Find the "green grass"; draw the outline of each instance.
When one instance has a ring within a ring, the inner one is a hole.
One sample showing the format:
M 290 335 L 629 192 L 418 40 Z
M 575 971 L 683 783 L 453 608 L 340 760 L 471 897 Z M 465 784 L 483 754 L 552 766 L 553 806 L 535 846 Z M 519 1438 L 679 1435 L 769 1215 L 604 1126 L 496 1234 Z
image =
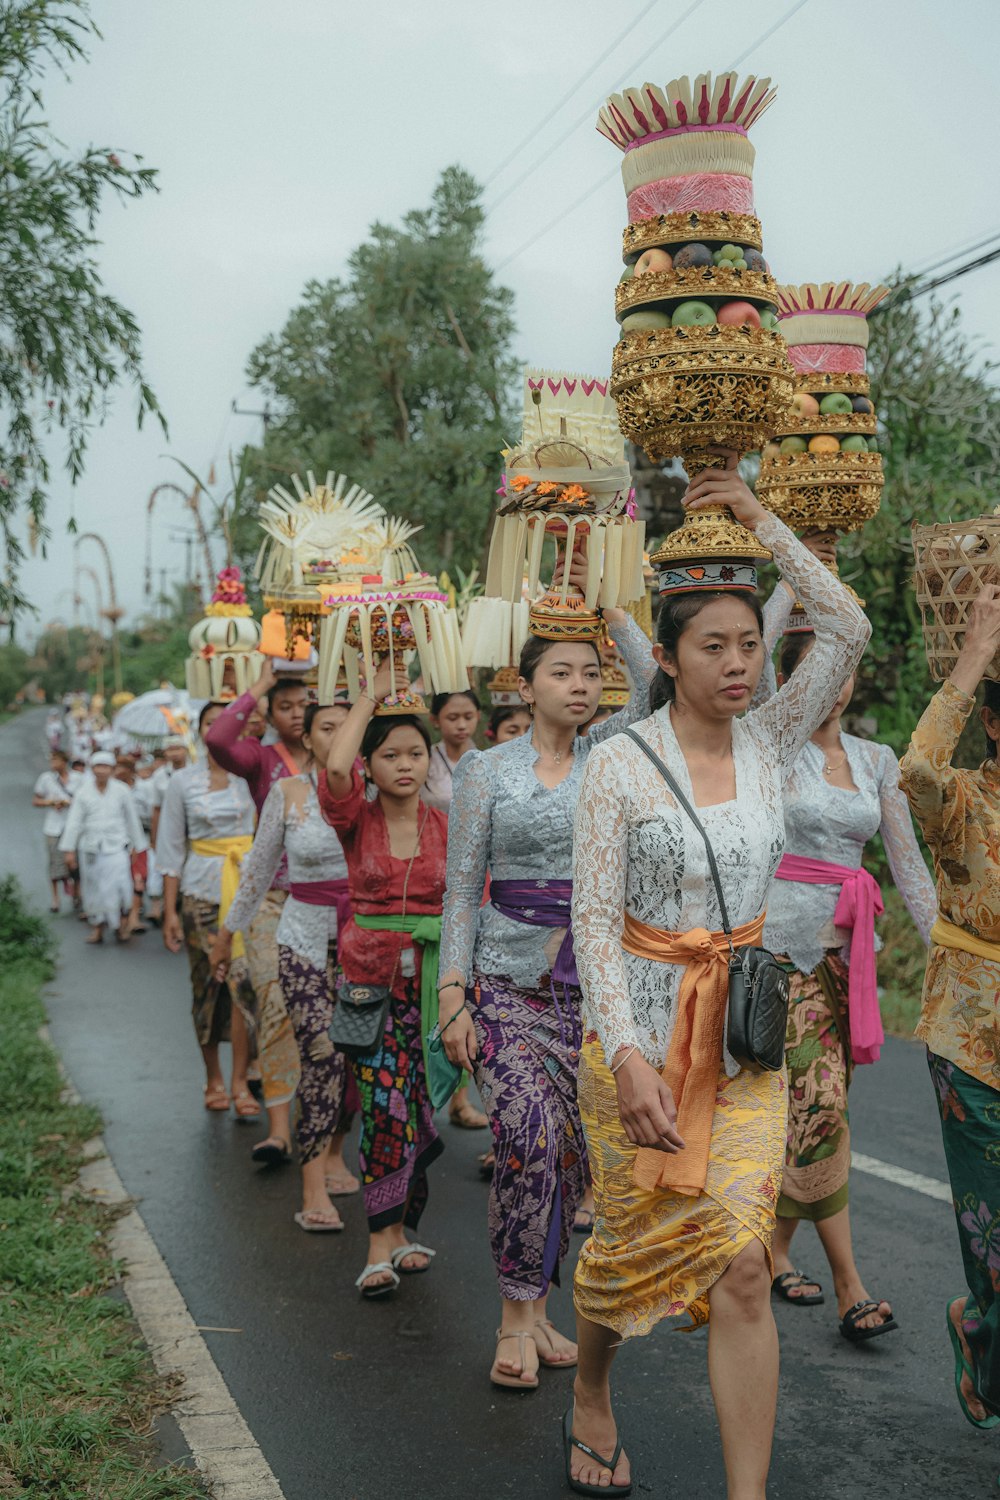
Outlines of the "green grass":
M 84 1143 L 100 1131 L 100 1118 L 91 1107 L 63 1100 L 63 1084 L 52 1049 L 37 1034 L 45 1020 L 40 991 L 52 972 L 51 945 L 45 920 L 28 913 L 14 880 L 0 882 L 0 1203 L 0 1497 L 21 1496 L 70 1500 L 188 1500 L 208 1494 L 198 1475 L 160 1464 L 150 1433 L 153 1417 L 172 1403 L 172 1382 L 157 1375 L 126 1307 L 106 1294 L 118 1278 L 105 1241 L 115 1213 L 74 1191 Z
M 881 990 L 881 1010 L 885 1032 L 912 1038 L 919 1015 L 927 951 L 899 893 L 891 882 L 884 882 L 883 889 L 886 911 L 878 924 L 884 947 L 878 956 L 878 977 Z

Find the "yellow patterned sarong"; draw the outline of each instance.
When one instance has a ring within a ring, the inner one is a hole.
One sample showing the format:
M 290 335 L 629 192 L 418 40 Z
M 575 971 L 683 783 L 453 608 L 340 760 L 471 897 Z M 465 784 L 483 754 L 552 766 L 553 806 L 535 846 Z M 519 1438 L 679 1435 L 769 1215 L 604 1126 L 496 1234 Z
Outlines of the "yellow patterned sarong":
M 575 1277 L 574 1300 L 578 1313 L 617 1332 L 622 1339 L 647 1334 L 664 1318 L 683 1320 L 678 1326 L 697 1327 L 709 1321 L 708 1292 L 734 1258 L 756 1238 L 764 1245 L 770 1265 L 772 1236 L 785 1152 L 787 1090 L 783 1073 L 741 1071 L 734 1080 L 719 1073 L 705 1188 L 696 1198 L 660 1188 L 645 1190 L 634 1185 L 633 1172 L 637 1148 L 628 1140 L 618 1113 L 616 1086 L 598 1043 L 588 1038 L 582 1048 L 578 1092 L 597 1205 L 595 1225 L 580 1254 Z

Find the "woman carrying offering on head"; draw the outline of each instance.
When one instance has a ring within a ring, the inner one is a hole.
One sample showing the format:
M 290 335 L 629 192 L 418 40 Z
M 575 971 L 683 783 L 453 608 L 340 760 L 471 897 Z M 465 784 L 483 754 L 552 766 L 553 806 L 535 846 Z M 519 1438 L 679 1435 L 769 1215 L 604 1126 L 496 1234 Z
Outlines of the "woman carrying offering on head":
M 163 942 L 170 952 L 187 951 L 191 980 L 194 1027 L 206 1069 L 204 1104 L 207 1111 L 227 1112 L 232 1102 L 238 1119 L 255 1120 L 260 1112 L 246 1084 L 256 1022 L 256 1001 L 241 940 L 236 955 L 239 960 L 226 982 L 218 983 L 209 959 L 220 921 L 224 921 L 238 887 L 241 862 L 251 849 L 256 818 L 253 801 L 244 781 L 220 767 L 207 744 L 207 732 L 223 710 L 223 705 L 209 702 L 201 712 L 197 728 L 206 746 L 206 756 L 171 775 L 158 824 L 156 854 L 164 882 Z M 227 1090 L 219 1062 L 219 1043 L 232 1041 L 231 1089 Z
M 576 820 L 573 917 L 585 1012 L 579 1095 L 598 1207 L 593 1233 L 581 1252 L 575 1283 L 579 1355 L 574 1407 L 565 1416 L 564 1443 L 568 1480 L 581 1493 L 627 1494 L 632 1482 L 612 1411 L 609 1380 L 614 1348 L 624 1339 L 648 1333 L 665 1317 L 709 1326 L 709 1375 L 721 1432 L 730 1500 L 764 1500 L 777 1396 L 778 1347 L 770 1300 L 770 1250 L 784 1155 L 787 1096 L 783 1073 L 740 1068 L 725 1046 L 729 949 L 704 837 L 639 744 L 620 736 L 595 748 L 588 759 Z M 735 946 L 760 944 L 770 883 L 783 847 L 782 786 L 785 773 L 833 705 L 870 637 L 869 624 L 847 591 L 745 487 L 731 454 L 726 469 L 700 473 L 688 487 L 688 508 L 728 506 L 768 549 L 815 621 L 816 644 L 792 678 L 768 703 L 743 718 L 763 667 L 761 615 L 751 581 L 740 586 L 744 570 L 709 562 L 703 572 L 717 583 L 666 592 L 658 621 L 656 711 L 634 731 L 664 764 L 700 819 L 714 852 Z
M 351 1118 L 345 1098 L 346 1058 L 331 1044 L 329 1029 L 333 1015 L 338 936 L 349 915 L 346 862 L 339 839 L 319 811 L 316 768 L 307 773 L 278 780 L 268 794 L 252 848 L 243 865 L 238 893 L 220 929 L 210 960 L 217 980 L 224 981 L 230 966 L 234 932 L 246 931 L 286 858 L 289 890 L 277 929 L 280 987 L 298 1046 L 301 1071 L 296 1135 L 302 1166 L 303 1204 L 294 1221 L 307 1232 L 338 1232 L 344 1225 L 330 1195 L 359 1188 L 342 1159 L 343 1139 Z M 332 740 L 347 718 L 347 705 L 308 705 L 305 715 L 303 745 L 319 766 L 325 765 Z
M 405 1229 L 416 1230 L 428 1198 L 427 1167 L 442 1151 L 427 1090 L 422 1043 L 422 1011 L 430 1026 L 435 1018 L 441 906 L 445 882 L 447 816 L 421 800 L 429 763 L 430 737 L 421 720 L 409 715 L 375 714 L 375 705 L 389 695 L 392 681 L 388 656 L 354 705 L 332 744 L 317 786 L 321 811 L 338 835 L 346 858 L 352 915 L 339 934 L 339 956 L 346 984 L 371 986 L 389 991 L 382 1032 L 371 1052 L 351 1057 L 361 1102 L 360 1166 L 370 1235 L 368 1261 L 356 1283 L 365 1298 L 386 1296 L 398 1287 L 401 1275 L 427 1271 L 433 1250 L 407 1240 Z M 365 795 L 368 782 L 377 789 L 374 800 Z M 355 766 L 360 752 L 365 776 Z
M 791 1241 L 801 1219 L 814 1221 L 833 1275 L 841 1332 L 850 1342 L 861 1343 L 897 1328 L 888 1302 L 870 1298 L 854 1260 L 848 1204 L 848 1183 L 851 1155 L 847 1100 L 853 1065 L 877 1062 L 883 1038 L 877 992 L 875 918 L 883 906 L 878 884 L 861 864 L 868 840 L 880 833 L 896 884 L 925 943 L 936 913 L 935 889 L 917 844 L 892 749 L 845 733 L 841 723 L 856 684 L 851 673 L 826 719 L 813 733 L 790 768 L 784 786 L 785 851 L 769 894 L 764 945 L 786 961 L 790 969 L 790 1001 L 786 1047 L 789 1113 L 786 1159 L 773 1247 L 775 1293 L 790 1302 L 808 1306 L 824 1301 L 821 1285 L 792 1267 Z M 764 647 L 768 656 L 783 631 L 795 596 L 782 581 L 764 609 Z M 811 627 L 786 635 L 780 655 L 781 681 L 788 682 L 815 646 Z M 807 533 L 802 540 L 823 563 L 834 557 L 831 533 Z
M 1000 1304 L 996 1280 L 996 1246 L 1000 1237 L 1000 899 L 1000 772 L 996 753 L 1000 734 L 1000 682 L 983 678 L 1000 650 L 1000 587 L 985 585 L 972 607 L 967 630 L 955 667 L 921 717 L 901 764 L 901 785 L 932 854 L 937 878 L 938 915 L 933 927 L 917 1035 L 925 1042 L 940 1114 L 968 1292 L 947 1302 L 947 1329 L 954 1349 L 956 1389 L 962 1410 L 973 1426 L 993 1428 L 1000 1424 Z M 952 763 L 960 736 L 976 705 L 976 691 L 984 680 L 984 703 L 980 711 L 987 742 L 987 756 L 978 770 L 958 769 Z
M 489 1232 L 501 1298 L 501 1320 L 490 1378 L 494 1384 L 521 1390 L 537 1388 L 539 1364 L 562 1369 L 576 1364 L 576 1346 L 556 1331 L 547 1316 L 547 1298 L 567 1252 L 576 1212 L 587 1189 L 585 1150 L 576 1097 L 580 1041 L 580 999 L 570 923 L 573 821 L 588 753 L 607 736 L 608 725 L 581 737 L 578 729 L 592 717 L 601 693 L 601 659 L 595 641 L 556 641 L 530 636 L 521 654 L 519 687 L 534 716 L 530 733 L 464 758 L 456 774 L 449 833 L 448 882 L 444 908 L 440 1016 L 444 1046 L 451 1060 L 473 1070 L 490 1118 L 496 1158 L 489 1204 Z M 648 683 L 652 666 L 648 639 L 622 609 L 603 612 L 637 682 Z M 614 724 L 616 730 L 647 711 L 649 695 L 643 690 Z M 490 901 L 482 905 L 486 876 L 490 876 Z

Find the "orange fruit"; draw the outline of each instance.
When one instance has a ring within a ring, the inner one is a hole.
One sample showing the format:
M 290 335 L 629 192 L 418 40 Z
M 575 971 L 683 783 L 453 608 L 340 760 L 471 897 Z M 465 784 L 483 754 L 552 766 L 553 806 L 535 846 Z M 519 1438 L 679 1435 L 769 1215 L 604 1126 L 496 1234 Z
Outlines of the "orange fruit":
M 822 434 L 813 437 L 809 440 L 808 451 L 821 454 L 832 454 L 840 451 L 839 439 L 834 435 Z

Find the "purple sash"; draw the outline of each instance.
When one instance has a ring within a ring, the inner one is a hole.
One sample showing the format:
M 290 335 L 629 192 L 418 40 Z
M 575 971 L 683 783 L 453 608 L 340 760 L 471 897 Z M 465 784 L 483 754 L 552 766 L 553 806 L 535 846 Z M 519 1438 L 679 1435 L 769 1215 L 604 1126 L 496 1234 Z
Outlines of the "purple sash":
M 290 896 L 304 904 L 319 906 L 335 906 L 337 914 L 338 943 L 352 915 L 352 907 L 348 890 L 348 880 L 344 878 L 310 882 L 290 882 Z
M 565 935 L 551 970 L 550 985 L 554 1005 L 559 1022 L 561 1039 L 566 1045 L 568 1035 L 556 988 L 557 981 L 562 987 L 565 1000 L 572 1010 L 569 987 L 579 988 L 579 977 L 575 957 L 571 922 L 572 880 L 531 881 L 492 880 L 490 886 L 490 900 L 495 909 L 510 919 L 524 924 L 553 928 L 565 928 Z

